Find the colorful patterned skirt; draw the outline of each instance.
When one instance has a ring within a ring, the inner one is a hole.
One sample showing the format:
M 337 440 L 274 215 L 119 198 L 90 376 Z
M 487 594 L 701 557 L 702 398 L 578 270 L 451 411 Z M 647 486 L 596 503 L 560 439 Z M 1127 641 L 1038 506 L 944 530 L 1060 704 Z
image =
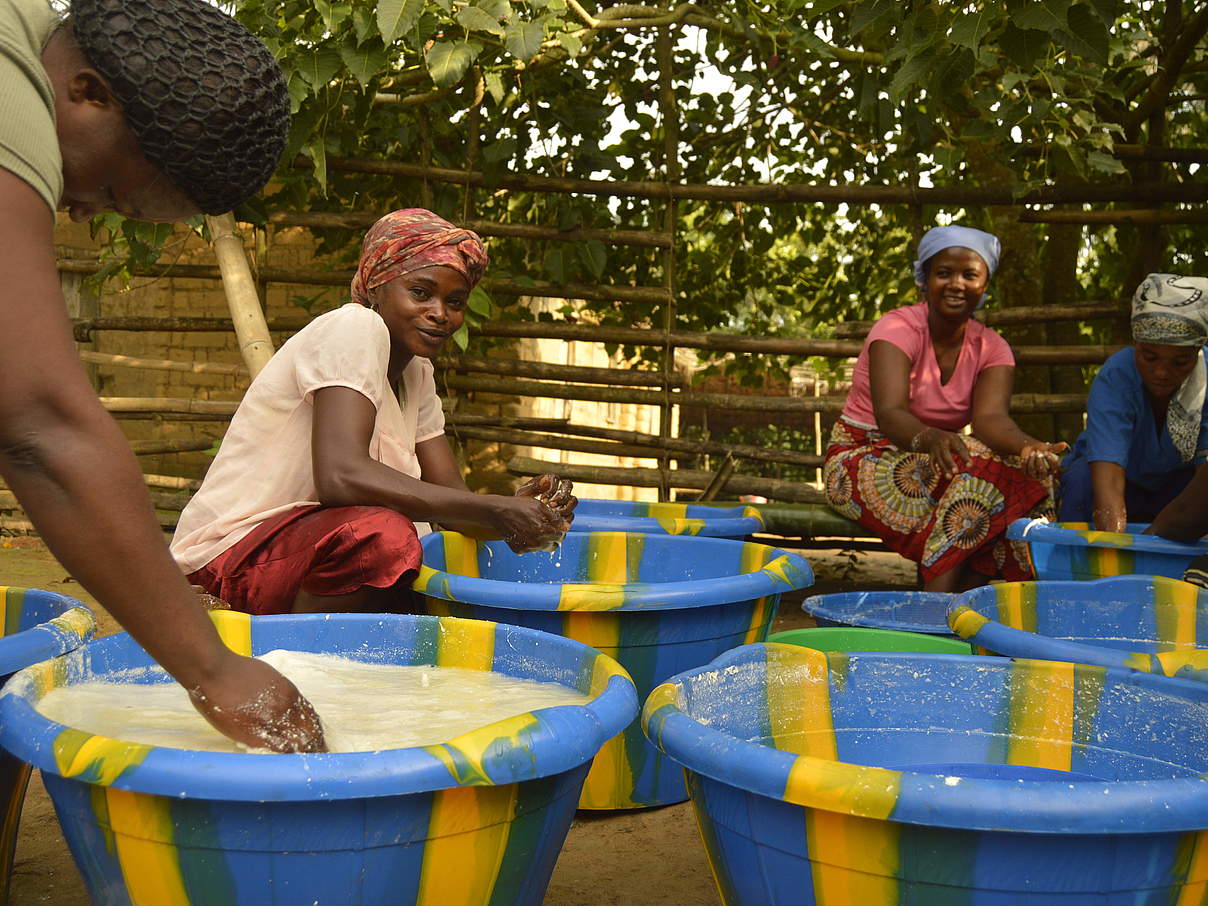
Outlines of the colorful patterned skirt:
M 929 455 L 900 450 L 883 434 L 839 418 L 832 432 L 824 463 L 827 499 L 832 507 L 882 539 L 889 548 L 918 563 L 924 581 L 964 565 L 989 578 L 1019 581 L 1033 578 L 1025 544 L 1005 539 L 1006 526 L 1019 517 L 1053 516 L 1054 505 L 1050 482 L 1026 477 L 1016 456 L 1000 456 L 972 436 L 963 438 L 971 456 L 957 475 L 946 479 L 932 469 Z

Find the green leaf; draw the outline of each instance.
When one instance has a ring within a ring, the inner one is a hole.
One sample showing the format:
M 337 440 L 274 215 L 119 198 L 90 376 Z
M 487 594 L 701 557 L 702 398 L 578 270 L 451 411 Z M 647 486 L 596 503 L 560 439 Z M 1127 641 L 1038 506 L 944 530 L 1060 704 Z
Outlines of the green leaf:
M 298 71 L 301 76 L 312 88 L 317 89 L 329 83 L 340 67 L 341 59 L 339 52 L 330 48 L 321 48 L 314 51 L 303 59 Z
M 1093 10 L 1085 4 L 1080 3 L 1070 8 L 1068 15 L 1069 29 L 1062 33 L 1067 47 L 1079 56 L 1104 66 L 1109 63 L 1109 36 L 1108 29 Z
M 526 61 L 530 59 L 539 52 L 544 36 L 544 30 L 541 24 L 530 22 L 524 22 L 508 25 L 505 32 L 505 47 L 510 54 L 519 60 Z
M 507 0 L 480 0 L 476 5 L 488 13 L 491 17 L 497 21 L 503 21 L 509 19 L 512 13 L 511 3 Z
M 505 95 L 505 91 L 501 77 L 498 72 L 491 71 L 486 73 L 485 78 L 485 86 L 487 91 L 497 104 L 502 102 Z
M 291 105 L 291 114 L 296 114 L 304 100 L 310 96 L 311 92 L 301 74 L 296 71 L 290 74 L 287 84 L 287 91 L 290 97 Z
M 954 44 L 976 50 L 982 40 L 991 28 L 992 20 L 984 8 L 978 8 L 976 12 L 972 12 L 959 14 L 951 29 L 949 36 L 950 41 Z
M 427 53 L 427 66 L 434 83 L 439 87 L 445 87 L 455 84 L 465 73 L 476 57 L 479 47 L 471 42 L 440 41 L 432 46 Z
M 555 36 L 561 46 L 566 50 L 570 57 L 576 57 L 580 53 L 582 46 L 582 42 L 580 38 L 573 34 L 564 32 L 560 32 Z
M 1067 14 L 1072 0 L 1030 0 L 1020 8 L 1010 13 L 1010 19 L 1018 28 L 1040 30 L 1050 33 L 1067 28 Z
M 467 305 L 470 311 L 484 319 L 488 318 L 491 314 L 493 310 L 493 303 L 491 298 L 487 292 L 480 285 L 474 287 L 467 299 Z
M 1022 29 L 1009 22 L 998 40 L 998 45 L 1002 52 L 1016 68 L 1026 71 L 1031 70 L 1036 62 L 1044 52 L 1049 42 L 1047 34 L 1039 31 Z
M 413 28 L 424 8 L 424 0 L 380 0 L 377 9 L 377 24 L 384 43 L 389 46 L 400 36 Z
M 467 349 L 469 342 L 469 331 L 467 326 L 464 322 L 452 335 L 452 339 L 459 349 L 463 351 Z
M 388 53 L 387 50 L 378 39 L 374 39 L 358 47 L 351 39 L 341 46 L 340 55 L 349 71 L 357 80 L 363 88 L 367 86 L 372 78 L 384 68 Z
M 589 240 L 585 242 L 575 244 L 576 255 L 590 274 L 597 279 L 602 276 L 607 260 L 607 250 L 600 240 Z
M 896 71 L 889 87 L 890 95 L 895 101 L 899 101 L 914 88 L 921 84 L 925 77 L 936 63 L 936 57 L 932 54 L 924 54 L 908 60 Z
M 1124 165 L 1117 159 L 1113 156 L 1099 151 L 1090 151 L 1087 155 L 1087 162 L 1091 168 L 1103 172 L 1113 174 L 1120 174 L 1126 172 Z
M 315 135 L 305 146 L 305 153 L 313 161 L 313 172 L 314 178 L 320 187 L 321 192 L 326 196 L 327 186 L 326 153 L 325 139 L 324 135 Z
M 357 6 L 353 11 L 353 24 L 358 44 L 363 43 L 370 37 L 378 34 L 376 19 L 373 10 L 363 6 Z
M 455 18 L 458 24 L 468 31 L 481 31 L 500 36 L 504 35 L 504 30 L 497 20 L 480 8 L 475 6 L 469 6 L 458 11 Z
M 558 246 L 547 251 L 543 261 L 543 270 L 557 283 L 567 283 L 567 265 L 563 249 Z
M 793 35 L 793 40 L 798 43 L 804 45 L 806 49 L 811 50 L 823 59 L 833 59 L 835 55 L 832 47 L 820 38 L 811 32 L 807 31 L 802 31 Z

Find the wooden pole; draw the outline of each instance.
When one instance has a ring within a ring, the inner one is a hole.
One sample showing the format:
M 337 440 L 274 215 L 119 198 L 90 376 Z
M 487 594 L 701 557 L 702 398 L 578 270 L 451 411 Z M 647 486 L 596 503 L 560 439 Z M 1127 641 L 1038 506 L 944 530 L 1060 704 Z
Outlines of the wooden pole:
M 884 204 L 987 205 L 1013 205 L 1065 203 L 1150 202 L 1208 202 L 1208 182 L 1141 184 L 1082 183 L 1071 185 L 1049 185 L 1023 190 L 1018 185 L 915 188 L 907 186 L 872 185 L 858 186 L 779 183 L 775 184 L 730 186 L 639 181 L 627 182 L 534 176 L 507 172 L 491 182 L 493 188 L 619 197 L 673 198 L 723 202 L 739 201 L 769 204 L 818 203 L 860 205 Z M 469 181 L 481 186 L 485 180 L 482 173 L 394 161 L 328 157 L 327 170 L 334 171 L 411 177 L 462 185 Z M 294 161 L 297 167 L 310 169 L 314 164 L 302 156 Z
M 507 462 L 508 471 L 515 475 L 530 476 L 553 472 L 576 481 L 604 484 L 646 487 L 659 487 L 661 470 L 655 469 L 590 466 L 551 462 L 516 456 Z M 728 495 L 754 494 L 781 501 L 804 503 L 825 503 L 824 492 L 801 482 L 733 474 L 726 482 L 723 491 Z M 714 472 L 674 469 L 668 472 L 668 481 L 673 488 L 703 491 L 714 478 Z
M 150 359 L 114 354 L 94 352 L 87 350 L 79 350 L 80 361 L 97 365 L 107 365 L 137 369 L 216 374 L 245 377 L 249 374 L 246 366 L 223 363 L 197 362 L 185 362 L 172 360 Z
M 252 378 L 267 364 L 274 350 L 240 232 L 232 213 L 217 216 L 207 215 L 206 218 L 240 350 Z

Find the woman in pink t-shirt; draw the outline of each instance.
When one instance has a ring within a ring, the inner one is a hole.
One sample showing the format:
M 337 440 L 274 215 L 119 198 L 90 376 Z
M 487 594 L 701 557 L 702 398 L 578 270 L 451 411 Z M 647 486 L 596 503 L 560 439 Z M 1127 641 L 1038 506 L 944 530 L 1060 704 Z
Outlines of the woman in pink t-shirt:
M 423 209 L 396 210 L 378 221 L 367 234 L 347 305 L 318 317 L 283 345 L 249 387 L 200 490 L 181 514 L 171 551 L 190 580 L 245 613 L 398 610 L 422 558 L 414 521 L 435 522 L 477 538 L 504 538 L 516 552 L 538 549 L 563 538 L 576 503 L 569 481 L 548 474 L 523 485 L 514 496 L 472 493 L 465 484 L 444 435 L 444 419 L 429 360 L 464 322 L 469 295 L 488 262 L 479 238 Z
M 999 241 L 988 232 L 951 225 L 930 230 L 920 243 L 914 276 L 924 301 L 888 313 L 874 325 L 858 358 L 845 407 L 832 433 L 824 464 L 828 500 L 835 509 L 880 536 L 890 548 L 918 563 L 925 590 L 952 591 L 978 586 L 991 577 L 1019 581 L 1033 577 L 1025 549 L 1003 537 L 1007 525 L 1018 517 L 1052 513 L 1051 477 L 1057 473 L 1064 443 L 1050 444 L 1025 435 L 1008 413 L 1014 374 L 1014 358 L 1004 338 L 973 319 L 999 258 Z M 972 437 L 960 433 L 971 422 Z

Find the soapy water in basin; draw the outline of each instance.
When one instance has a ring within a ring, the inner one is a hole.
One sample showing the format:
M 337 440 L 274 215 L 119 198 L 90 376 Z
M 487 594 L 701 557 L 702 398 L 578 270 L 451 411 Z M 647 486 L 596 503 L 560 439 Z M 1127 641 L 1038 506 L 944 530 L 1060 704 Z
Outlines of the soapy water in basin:
M 445 667 L 369 664 L 327 654 L 274 650 L 260 657 L 293 681 L 315 707 L 322 720 L 330 752 L 362 752 L 436 744 L 505 718 L 546 707 L 585 704 L 590 698 L 562 685 L 512 677 L 494 672 Z M 144 683 L 91 681 L 53 689 L 37 703 L 37 710 L 51 720 L 86 732 L 144 744 L 194 750 L 229 752 L 268 752 L 242 747 L 218 733 L 194 710 L 183 687 L 174 682 Z M 167 676 L 158 667 L 149 669 Z

